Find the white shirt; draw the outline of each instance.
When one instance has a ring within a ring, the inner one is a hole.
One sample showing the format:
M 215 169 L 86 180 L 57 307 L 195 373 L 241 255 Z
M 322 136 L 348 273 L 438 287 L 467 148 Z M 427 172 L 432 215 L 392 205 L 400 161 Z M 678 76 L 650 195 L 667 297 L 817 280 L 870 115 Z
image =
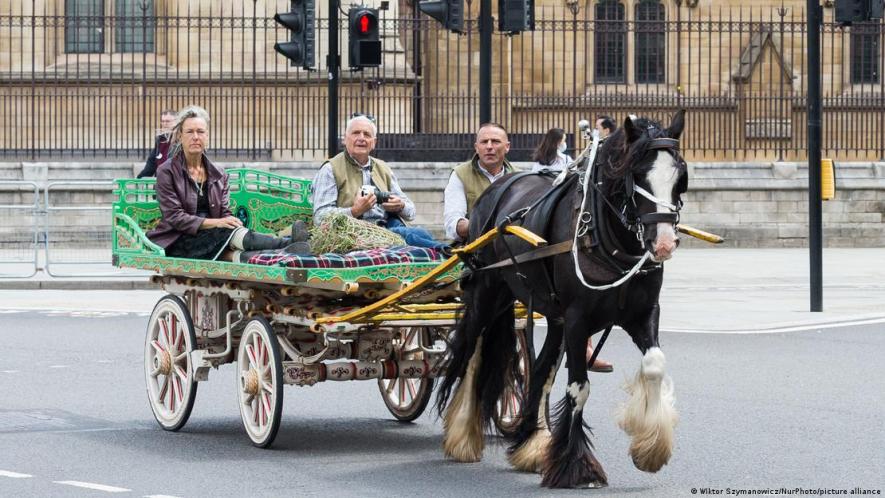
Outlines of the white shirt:
M 444 198 L 444 221 L 445 235 L 447 239 L 458 241 L 463 240 L 458 235 L 456 229 L 458 222 L 462 219 L 467 219 L 467 203 L 465 190 L 463 183 L 453 171 L 445 189 Z M 496 176 L 490 173 L 484 168 L 480 167 L 478 168 L 492 183 L 506 174 L 505 169 L 502 167 L 500 172 Z
M 531 172 L 537 172 L 543 169 L 547 169 L 556 172 L 561 172 L 571 161 L 570 157 L 561 152 L 557 151 L 557 156 L 553 163 L 549 165 L 543 165 L 537 162 L 533 165 Z

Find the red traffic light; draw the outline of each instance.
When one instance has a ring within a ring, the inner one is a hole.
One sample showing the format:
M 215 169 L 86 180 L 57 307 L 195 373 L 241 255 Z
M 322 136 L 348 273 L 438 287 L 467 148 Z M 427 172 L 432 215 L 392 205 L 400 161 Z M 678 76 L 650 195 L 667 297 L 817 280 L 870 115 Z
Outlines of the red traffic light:
M 368 34 L 370 30 L 370 24 L 371 22 L 370 15 L 364 14 L 358 18 L 358 27 L 360 34 Z

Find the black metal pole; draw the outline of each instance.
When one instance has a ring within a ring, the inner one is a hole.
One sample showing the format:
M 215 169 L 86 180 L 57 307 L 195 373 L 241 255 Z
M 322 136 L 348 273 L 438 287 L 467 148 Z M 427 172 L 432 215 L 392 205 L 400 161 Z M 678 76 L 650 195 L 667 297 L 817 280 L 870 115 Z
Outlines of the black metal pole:
M 328 157 L 332 157 L 338 154 L 338 93 L 340 66 L 340 60 L 338 44 L 338 0 L 329 0 L 329 51 L 327 55 L 328 79 Z
M 480 64 L 479 73 L 480 77 L 479 90 L 479 110 L 480 124 L 491 121 L 491 96 L 492 54 L 492 36 L 493 28 L 491 0 L 481 0 L 480 9 L 479 27 L 480 35 Z
M 808 52 L 808 86 L 807 101 L 808 153 L 809 233 L 810 269 L 810 312 L 822 312 L 822 210 L 821 187 L 821 124 L 822 120 L 821 91 L 820 33 L 822 25 L 822 9 L 817 0 L 807 0 Z

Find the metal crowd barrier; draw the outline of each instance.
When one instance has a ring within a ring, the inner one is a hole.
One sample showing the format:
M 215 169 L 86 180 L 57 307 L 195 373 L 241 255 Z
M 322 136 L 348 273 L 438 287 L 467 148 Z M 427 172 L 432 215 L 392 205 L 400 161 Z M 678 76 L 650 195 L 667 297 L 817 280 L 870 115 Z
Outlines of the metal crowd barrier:
M 37 183 L 29 181 L 22 181 L 0 180 L 0 191 L 9 194 L 14 197 L 17 192 L 22 198 L 22 202 L 14 203 L 0 204 L 0 219 L 5 220 L 0 226 L 0 277 L 7 278 L 27 278 L 37 274 L 39 258 L 38 250 L 39 242 L 40 198 L 39 189 Z M 30 202 L 26 202 L 26 197 L 31 197 Z

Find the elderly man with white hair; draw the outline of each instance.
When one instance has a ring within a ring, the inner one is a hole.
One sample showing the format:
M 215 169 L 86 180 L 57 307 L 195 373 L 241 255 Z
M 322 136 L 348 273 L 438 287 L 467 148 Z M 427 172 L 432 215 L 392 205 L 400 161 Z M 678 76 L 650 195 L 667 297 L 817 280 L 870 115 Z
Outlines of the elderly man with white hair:
M 345 150 L 325 162 L 314 178 L 312 199 L 315 223 L 320 223 L 322 218 L 335 211 L 382 226 L 402 236 L 409 245 L 436 249 L 448 254 L 451 248 L 445 243 L 434 240 L 428 231 L 420 227 L 406 226 L 404 222 L 413 220 L 416 212 L 414 204 L 403 192 L 394 173 L 385 162 L 371 156 L 377 140 L 377 129 L 373 117 L 355 112 L 347 122 L 344 139 Z M 390 194 L 386 199 L 377 197 L 376 193 Z

